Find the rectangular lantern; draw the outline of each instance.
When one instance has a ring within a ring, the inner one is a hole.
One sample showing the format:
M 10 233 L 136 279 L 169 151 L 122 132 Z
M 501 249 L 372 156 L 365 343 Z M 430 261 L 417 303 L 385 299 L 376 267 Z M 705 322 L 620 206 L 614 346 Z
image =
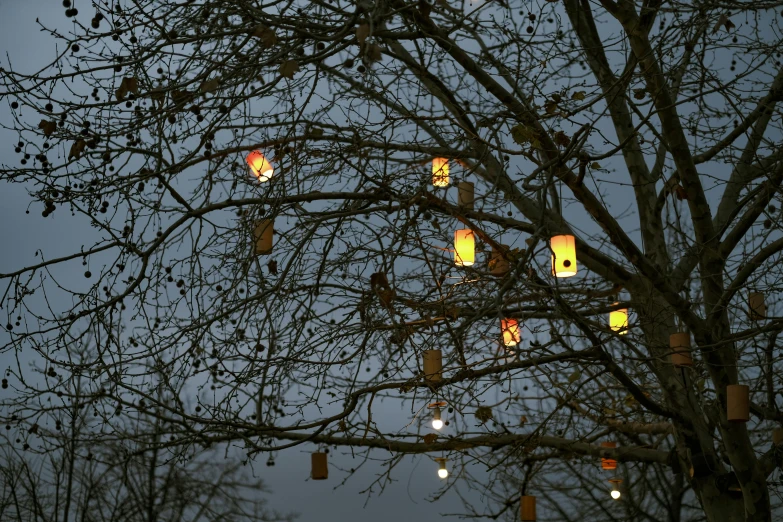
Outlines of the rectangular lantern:
M 602 470 L 615 470 L 617 467 L 617 462 L 615 459 L 607 458 L 602 458 Z M 605 442 L 601 442 L 601 446 L 605 448 L 616 448 L 616 442 L 610 441 Z
M 432 176 L 433 174 L 432 183 L 434 187 L 447 187 L 449 184 L 449 160 L 446 158 L 434 158 L 432 162 Z
M 534 496 L 523 495 L 521 498 L 520 509 L 520 520 L 523 522 L 534 522 L 537 520 L 536 511 L 536 497 Z
M 260 182 L 266 182 L 273 176 L 274 172 L 273 168 L 270 163 L 261 152 L 256 150 L 247 155 L 246 161 L 254 178 L 255 178 Z
M 471 229 L 464 229 L 460 230 L 456 230 L 454 238 L 454 254 L 455 264 L 458 266 L 470 266 L 474 264 L 475 258 L 475 243 L 474 234 Z
M 253 233 L 254 245 L 254 251 L 255 255 L 266 255 L 271 254 L 273 247 L 273 220 L 264 219 L 256 222 Z
M 324 480 L 328 478 L 327 454 L 323 452 L 316 452 L 311 454 L 311 478 L 314 480 Z
M 727 397 L 727 420 L 730 422 L 745 422 L 749 421 L 749 387 L 746 385 L 727 385 L 726 393 Z
M 624 335 L 628 333 L 628 309 L 618 309 L 610 312 L 609 319 L 609 328 L 620 335 Z
M 564 278 L 574 276 L 578 272 L 577 265 L 575 243 L 575 239 L 573 235 L 557 235 L 550 238 L 550 247 L 552 251 L 552 273 L 555 277 Z
M 423 366 L 425 379 L 434 382 L 440 381 L 442 377 L 442 352 L 438 349 L 431 350 L 427 350 L 423 351 Z
M 521 331 L 517 320 L 512 318 L 501 319 L 501 326 L 503 341 L 504 346 L 517 346 L 521 341 Z
M 766 307 L 764 294 L 759 292 L 751 292 L 749 295 L 749 316 L 751 320 L 757 321 L 766 318 Z
M 691 345 L 690 334 L 686 332 L 679 332 L 670 335 L 671 362 L 676 366 L 681 367 L 689 367 L 693 365 L 691 354 Z
M 459 206 L 469 210 L 474 210 L 474 184 L 471 182 L 460 182 L 458 185 L 458 204 Z
M 488 266 L 491 275 L 498 277 L 504 277 L 510 270 L 510 264 L 504 253 L 509 251 L 508 245 L 500 245 L 503 250 L 503 252 L 493 247 L 491 257 Z

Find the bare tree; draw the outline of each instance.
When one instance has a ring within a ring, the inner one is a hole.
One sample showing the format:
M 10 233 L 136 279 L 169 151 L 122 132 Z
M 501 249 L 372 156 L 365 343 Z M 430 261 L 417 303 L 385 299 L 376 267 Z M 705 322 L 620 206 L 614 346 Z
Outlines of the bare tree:
M 782 451 L 772 444 L 772 429 L 783 420 L 778 406 L 783 364 L 777 344 L 781 246 L 781 26 L 783 2 L 608 0 L 454 2 L 356 1 L 147 0 L 95 2 L 87 12 L 65 0 L 67 28 L 43 28 L 57 44 L 55 60 L 35 72 L 11 61 L 0 73 L 21 163 L 0 170 L 3 182 L 24 184 L 45 219 L 72 220 L 75 240 L 69 252 L 37 251 L 38 262 L 1 275 L 8 332 L 1 353 L 18 361 L 7 366 L 2 415 L 29 429 L 44 411 L 65 411 L 80 400 L 103 418 L 102 436 L 122 444 L 129 436 L 120 420 L 132 410 L 142 421 L 149 451 L 185 453 L 204 446 L 237 443 L 248 458 L 306 443 L 391 453 L 383 485 L 403 455 L 421 453 L 444 459 L 453 476 L 486 493 L 487 504 L 464 506 L 467 516 L 516 519 L 521 494 L 537 496 L 540 520 L 770 520 L 780 507 L 774 476 Z M 423 376 L 424 351 L 442 350 L 442 380 Z M 743 398 L 738 384 L 749 386 L 750 422 L 730 422 Z M 553 236 L 574 236 L 576 260 L 554 251 Z M 443 433 L 432 432 L 430 406 L 442 401 Z M 475 241 L 475 250 L 453 253 L 456 230 Z M 380 418 L 381 404 L 403 406 L 409 418 Z M 89 337 L 98 349 L 91 357 L 77 357 L 76 348 Z M 619 503 L 608 497 L 609 478 L 623 479 Z M 463 464 L 485 463 L 489 475 L 474 478 Z M 555 277 L 553 262 L 568 264 L 575 277 Z M 600 458 L 620 461 L 602 476 Z M 611 325 L 608 315 L 629 311 Z

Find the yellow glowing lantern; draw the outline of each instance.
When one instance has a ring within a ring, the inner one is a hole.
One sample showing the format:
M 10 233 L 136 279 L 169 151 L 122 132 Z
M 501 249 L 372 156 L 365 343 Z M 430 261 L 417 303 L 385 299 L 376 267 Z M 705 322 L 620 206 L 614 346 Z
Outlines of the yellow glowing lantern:
M 619 309 L 610 312 L 609 319 L 609 325 L 612 330 L 620 335 L 624 335 L 628 333 L 628 309 Z M 617 303 L 613 303 L 616 305 Z
M 433 186 L 440 187 L 447 187 L 449 184 L 449 160 L 446 158 L 434 158 L 432 162 L 432 172 L 433 176 L 432 181 Z
M 254 177 L 258 179 L 259 182 L 266 182 L 273 176 L 274 170 L 270 163 L 260 151 L 253 151 L 246 158 L 247 163 Z
M 575 245 L 575 239 L 573 235 L 559 235 L 551 237 L 550 246 L 552 253 L 552 274 L 557 277 L 562 278 L 574 276 L 577 272 L 577 263 Z
M 455 264 L 458 266 L 470 266 L 474 264 L 475 258 L 475 243 L 474 234 L 471 229 L 464 229 L 455 231 L 454 250 Z
M 503 339 L 503 344 L 506 346 L 517 346 L 521 341 L 521 331 L 517 320 L 512 318 L 501 319 L 501 327 Z

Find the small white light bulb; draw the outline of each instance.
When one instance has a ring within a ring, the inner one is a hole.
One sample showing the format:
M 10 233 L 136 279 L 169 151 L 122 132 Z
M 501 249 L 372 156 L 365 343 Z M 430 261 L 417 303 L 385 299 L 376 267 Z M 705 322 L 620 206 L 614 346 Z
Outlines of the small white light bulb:
M 448 470 L 444 468 L 442 468 L 438 470 L 438 476 L 442 479 L 444 479 L 448 477 Z
M 439 430 L 443 428 L 444 424 L 441 418 L 441 411 L 439 407 L 435 407 L 433 415 L 432 426 L 434 429 Z
M 621 493 L 619 490 L 615 489 L 614 488 L 611 492 L 611 497 L 616 500 L 617 500 L 621 497 Z

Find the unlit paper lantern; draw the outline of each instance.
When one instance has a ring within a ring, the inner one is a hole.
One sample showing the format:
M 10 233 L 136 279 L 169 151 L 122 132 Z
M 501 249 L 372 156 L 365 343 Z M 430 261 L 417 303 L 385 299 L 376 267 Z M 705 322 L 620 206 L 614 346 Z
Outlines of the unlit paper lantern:
M 446 158 L 434 158 L 432 162 L 432 185 L 438 187 L 447 187 L 449 184 L 449 160 Z
M 491 275 L 498 277 L 504 277 L 510 270 L 510 265 L 508 260 L 504 254 L 504 252 L 508 252 L 509 248 L 508 245 L 501 245 L 503 252 L 493 247 L 488 267 Z
M 749 421 L 749 387 L 746 385 L 741 385 L 727 385 L 726 391 L 727 399 L 727 420 L 730 422 L 745 422 Z
M 681 367 L 687 366 L 688 367 L 693 365 L 693 362 L 691 354 L 691 347 L 690 334 L 686 332 L 679 332 L 670 335 L 671 362 L 676 366 Z
M 773 444 L 777 446 L 783 442 L 783 428 L 774 428 L 773 431 L 772 436 Z
M 253 234 L 254 244 L 254 250 L 256 255 L 267 255 L 272 252 L 273 244 L 273 232 L 274 224 L 272 220 L 266 219 L 256 221 Z
M 427 350 L 423 351 L 423 366 L 425 379 L 430 381 L 437 382 L 441 380 L 442 374 L 441 372 L 442 368 L 442 352 L 438 349 L 434 349 L 432 350 Z
M 456 230 L 454 238 L 454 252 L 455 264 L 458 266 L 470 266 L 474 264 L 475 258 L 475 243 L 474 234 L 471 229 L 464 229 L 460 230 Z
M 474 210 L 474 184 L 471 182 L 460 182 L 458 185 L 458 204 L 459 206 L 469 210 Z
M 578 272 L 575 245 L 575 239 L 573 235 L 557 235 L 550 238 L 550 247 L 552 251 L 552 274 L 557 277 L 564 278 L 574 276 Z
M 274 172 L 273 168 L 270 163 L 261 152 L 257 150 L 252 152 L 247 156 L 246 160 L 252 174 L 260 182 L 266 182 L 273 176 Z
M 751 292 L 749 295 L 749 315 L 751 320 L 760 320 L 766 318 L 766 307 L 764 294 L 759 292 Z
M 520 520 L 523 522 L 534 522 L 537 520 L 536 511 L 536 496 L 523 495 L 521 498 L 520 507 Z
M 313 480 L 324 480 L 328 478 L 327 454 L 323 452 L 316 452 L 311 454 L 311 476 Z
M 517 320 L 512 318 L 501 319 L 501 327 L 503 342 L 504 346 L 517 346 L 521 341 L 521 331 Z
M 617 467 L 617 462 L 615 459 L 607 458 L 602 458 L 602 470 L 615 470 Z M 605 448 L 616 448 L 616 442 L 611 441 L 601 442 L 601 446 Z

